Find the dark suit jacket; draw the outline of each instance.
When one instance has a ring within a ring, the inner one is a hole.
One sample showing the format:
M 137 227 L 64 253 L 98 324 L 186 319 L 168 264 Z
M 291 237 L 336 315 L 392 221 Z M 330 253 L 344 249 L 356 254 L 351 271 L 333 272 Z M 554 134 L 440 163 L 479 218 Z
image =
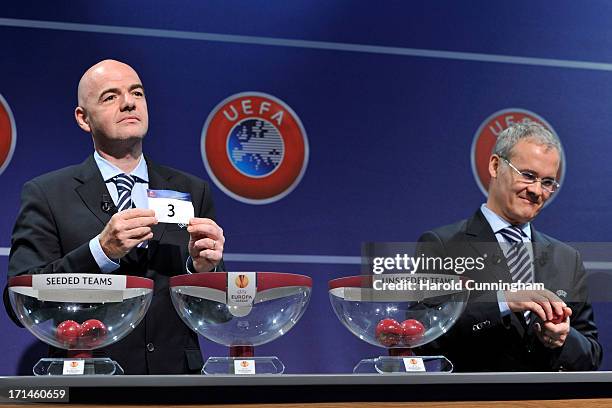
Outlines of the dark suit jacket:
M 570 333 L 563 347 L 552 350 L 544 347 L 537 338 L 533 329 L 534 317 L 527 326 L 522 313 L 511 313 L 502 319 L 496 291 L 473 291 L 464 312 L 449 332 L 421 350 L 420 354 L 444 354 L 455 364 L 455 371 L 546 371 L 569 370 L 597 370 L 602 360 L 602 346 L 598 343 L 592 308 L 587 298 L 585 270 L 579 253 L 573 248 L 544 234 L 535 231 L 532 227 L 535 281 L 544 283 L 546 289 L 559 294 L 572 310 Z M 474 270 L 465 273 L 466 277 L 481 282 L 512 282 L 505 258 L 490 226 L 479 209 L 471 218 L 427 232 L 420 237 L 420 250 L 429 256 L 480 257 L 485 258 L 485 267 L 482 271 Z
M 101 210 L 102 197 L 109 192 L 91 155 L 85 162 L 40 176 L 26 183 L 23 188 L 21 209 L 14 228 L 9 263 L 9 276 L 40 273 L 101 273 L 89 249 L 89 241 L 100 233 L 113 214 Z M 164 374 L 197 372 L 203 364 L 197 337 L 180 319 L 173 307 L 169 294 L 169 277 L 186 273 L 185 267 L 189 234 L 175 224 L 160 224 L 153 227 L 154 237 L 139 258 L 130 253 L 135 261 L 129 262 L 130 256 L 123 257 L 115 274 L 144 276 L 154 281 L 154 295 L 146 317 L 128 336 L 105 349 L 104 353 L 119 363 L 127 374 Z M 214 211 L 210 188 L 206 182 L 188 174 L 152 163 L 148 158 L 149 188 L 172 190 L 191 193 L 196 217 L 214 218 Z

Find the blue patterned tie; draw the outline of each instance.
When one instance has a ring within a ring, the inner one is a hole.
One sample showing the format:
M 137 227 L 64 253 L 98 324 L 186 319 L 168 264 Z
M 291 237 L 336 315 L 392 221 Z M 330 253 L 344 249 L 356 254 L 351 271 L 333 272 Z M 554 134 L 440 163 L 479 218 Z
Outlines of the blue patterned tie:
M 512 245 L 505 253 L 507 262 L 512 279 L 515 282 L 528 283 L 533 282 L 533 267 L 527 247 L 523 241 L 523 237 L 526 237 L 523 231 L 519 228 L 515 226 L 510 226 L 498 232 Z
M 522 238 L 527 236 L 521 229 L 515 226 L 510 226 L 498 232 L 512 245 L 505 252 L 507 262 L 513 282 L 528 283 L 534 282 L 533 265 L 527 247 Z M 523 315 L 527 324 L 531 322 L 531 315 L 530 311 L 524 311 Z
M 134 177 L 127 175 L 122 173 L 112 178 L 112 180 L 115 184 L 117 189 L 118 196 L 117 201 L 117 211 L 119 212 L 133 207 L 131 195 L 132 190 L 135 184 L 135 180 Z

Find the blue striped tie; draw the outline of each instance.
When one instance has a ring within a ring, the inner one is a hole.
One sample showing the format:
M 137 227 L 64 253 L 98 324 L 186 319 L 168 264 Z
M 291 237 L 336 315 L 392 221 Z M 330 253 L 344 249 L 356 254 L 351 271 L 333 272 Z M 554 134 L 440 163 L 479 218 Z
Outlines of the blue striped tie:
M 523 241 L 523 237 L 527 237 L 519 227 L 511 226 L 499 231 L 499 232 L 511 245 L 505 254 L 510 273 L 513 281 L 524 283 L 533 282 L 533 267 L 527 247 Z
M 135 180 L 134 177 L 127 175 L 122 173 L 116 176 L 112 179 L 116 186 L 118 195 L 117 202 L 117 211 L 119 212 L 133 207 L 131 195 L 132 190 L 135 184 Z
M 522 238 L 527 236 L 521 229 L 515 226 L 510 226 L 498 232 L 512 245 L 505 252 L 507 262 L 513 282 L 530 283 L 534 281 L 533 266 L 529 252 Z M 529 310 L 528 310 L 522 313 L 528 326 L 532 318 Z

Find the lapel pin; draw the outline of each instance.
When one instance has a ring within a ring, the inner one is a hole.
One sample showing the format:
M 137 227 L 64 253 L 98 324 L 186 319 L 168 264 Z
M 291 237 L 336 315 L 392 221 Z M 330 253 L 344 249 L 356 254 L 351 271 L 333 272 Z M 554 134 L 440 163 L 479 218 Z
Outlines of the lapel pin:
M 497 265 L 501 263 L 501 258 L 498 254 L 494 254 L 492 258 L 492 260 L 493 264 Z

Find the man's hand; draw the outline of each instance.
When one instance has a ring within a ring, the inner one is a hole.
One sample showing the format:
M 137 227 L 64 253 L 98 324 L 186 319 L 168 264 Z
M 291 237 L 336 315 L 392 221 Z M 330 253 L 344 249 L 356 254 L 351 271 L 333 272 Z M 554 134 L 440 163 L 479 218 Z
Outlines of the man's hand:
M 523 312 L 529 310 L 539 317 L 544 322 L 552 320 L 560 316 L 564 316 L 565 308 L 571 311 L 563 301 L 553 293 L 544 289 L 545 290 L 519 291 L 505 291 L 504 294 L 509 309 L 513 312 Z
M 542 323 L 538 322 L 533 325 L 538 338 L 545 347 L 553 349 L 563 346 L 570 331 L 570 320 L 569 316 L 561 323 L 555 324 L 549 321 Z
M 135 208 L 119 212 L 113 215 L 110 220 L 101 233 L 99 239 L 101 247 L 105 254 L 111 259 L 118 259 L 124 256 L 133 248 L 143 241 L 152 239 L 153 235 L 151 227 L 157 223 L 154 210 Z
M 212 270 L 221 261 L 223 253 L 225 239 L 223 234 L 223 230 L 212 220 L 207 218 L 191 218 L 187 230 L 190 235 L 188 250 L 193 262 L 195 272 L 207 272 Z

